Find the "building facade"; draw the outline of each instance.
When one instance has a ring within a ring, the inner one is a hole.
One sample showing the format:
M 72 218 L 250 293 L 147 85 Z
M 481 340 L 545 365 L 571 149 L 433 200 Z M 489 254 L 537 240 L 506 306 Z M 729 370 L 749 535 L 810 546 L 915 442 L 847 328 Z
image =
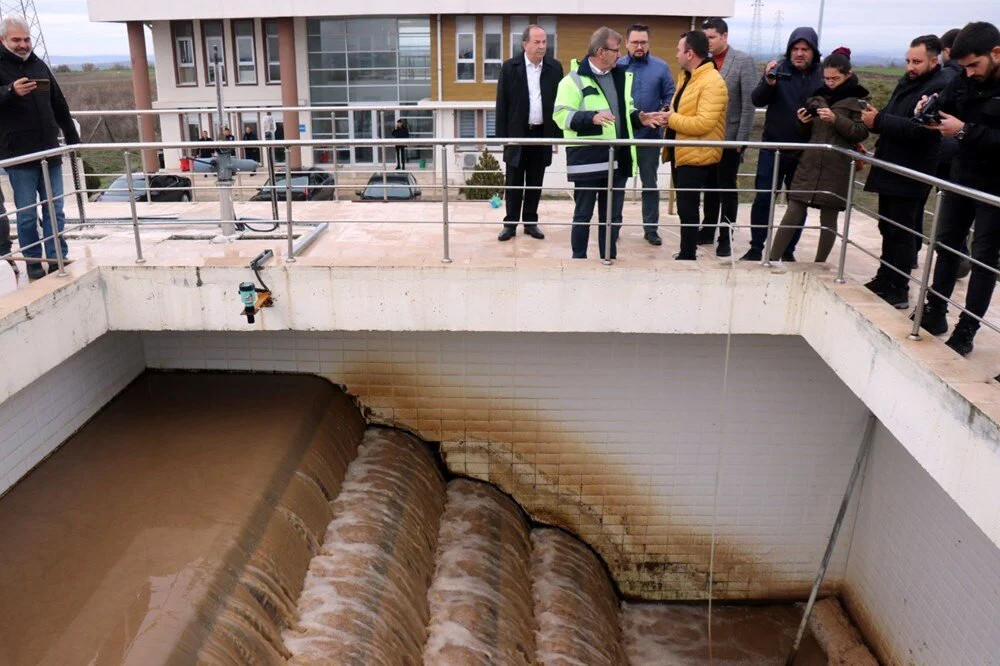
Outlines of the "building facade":
M 156 68 L 157 101 L 153 105 L 137 91 L 137 107 L 192 110 L 159 116 L 164 141 L 194 140 L 206 129 L 214 137 L 219 127 L 215 113 L 215 60 L 220 60 L 226 116 L 223 122 L 238 138 L 248 126 L 260 138 L 268 121 L 265 110 L 240 110 L 272 106 L 335 107 L 339 109 L 274 113 L 276 138 L 361 139 L 388 137 L 398 118 L 406 119 L 412 137 L 468 138 L 470 142 L 448 150 L 452 174 L 472 167 L 481 148 L 474 140 L 494 136 L 496 80 L 503 60 L 521 52 L 520 36 L 525 26 L 537 22 L 549 34 L 549 52 L 567 68 L 571 60 L 584 57 L 591 32 L 604 24 L 623 32 L 626 26 L 637 21 L 651 26 L 654 53 L 674 64 L 675 37 L 698 21 L 680 1 L 660 4 L 655 15 L 607 14 L 607 7 L 593 2 L 551 4 L 543 15 L 529 2 L 515 2 L 504 8 L 511 13 L 493 14 L 484 2 L 410 3 L 402 15 L 399 6 L 381 2 L 354 7 L 309 1 L 294 4 L 295 16 L 275 16 L 277 6 L 254 1 L 231 5 L 206 5 L 187 0 L 166 5 L 123 6 L 110 0 L 89 0 L 91 20 L 130 23 L 130 33 L 140 21 L 151 28 Z M 316 149 L 292 156 L 293 165 L 372 168 L 391 158 L 368 146 Z M 716 0 L 698 5 L 699 16 L 732 14 L 733 0 Z M 429 148 L 410 151 L 415 168 L 440 168 L 438 156 Z M 164 157 L 168 168 L 177 168 L 182 153 L 173 150 Z M 553 173 L 558 173 L 565 161 L 557 153 Z

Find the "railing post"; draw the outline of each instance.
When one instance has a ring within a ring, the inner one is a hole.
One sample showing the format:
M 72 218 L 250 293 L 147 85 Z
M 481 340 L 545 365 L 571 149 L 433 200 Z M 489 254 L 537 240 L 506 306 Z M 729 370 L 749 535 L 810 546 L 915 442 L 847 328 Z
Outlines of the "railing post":
M 385 146 L 379 146 L 378 149 L 382 158 L 382 174 L 383 196 L 383 203 L 388 202 L 387 189 L 387 165 L 386 158 L 387 158 Z M 380 137 L 383 138 L 382 134 L 384 119 L 382 110 L 378 110 L 378 128 Z
M 615 146 L 611 145 L 609 148 L 607 180 L 606 222 L 605 237 L 605 251 L 603 260 L 603 264 L 607 266 L 611 265 L 612 229 L 613 193 L 614 161 L 614 154 Z
M 131 165 L 131 158 L 128 150 L 124 150 L 124 164 L 129 195 L 129 199 L 133 228 L 134 240 L 136 248 L 136 263 L 141 264 L 145 263 L 142 251 L 136 206 L 134 184 Z
M 273 147 L 269 146 L 267 149 L 268 161 L 268 168 L 269 180 L 271 184 L 270 191 L 270 198 L 272 210 L 272 219 L 278 222 L 279 214 L 276 193 L 276 173 L 274 163 L 274 157 L 275 153 Z
M 448 172 L 447 168 L 448 158 L 447 152 L 448 146 L 442 145 L 441 150 L 442 184 L 442 206 L 443 228 L 443 254 L 442 263 L 453 263 L 450 257 L 449 238 L 449 205 L 448 182 Z
M 339 202 L 339 190 L 338 185 L 339 181 L 338 170 L 338 165 L 337 146 L 334 144 L 332 151 L 332 163 L 334 179 L 333 192 L 334 200 Z M 335 132 L 334 134 L 334 140 L 336 140 Z
M 774 232 L 774 224 L 776 201 L 778 189 L 779 172 L 781 153 L 781 149 L 775 151 L 771 183 L 771 195 L 769 209 L 767 234 L 765 240 L 765 244 L 764 253 L 762 259 L 762 265 L 766 267 L 771 267 L 770 256 Z M 751 222 L 751 235 L 752 233 L 752 220 Z
M 841 240 L 841 245 L 838 272 L 835 283 L 843 285 L 846 281 L 844 277 L 851 219 L 854 202 L 854 194 L 856 167 L 857 161 L 852 159 L 850 164 L 849 173 L 849 179 L 845 212 L 843 236 Z M 825 231 L 821 228 L 820 235 Z
M 82 225 L 86 223 L 86 215 L 84 201 L 84 196 L 81 190 L 79 167 L 77 160 L 77 155 L 75 151 L 71 151 L 69 155 L 71 163 L 71 171 L 74 185 L 75 197 L 77 203 L 79 223 Z M 85 173 L 84 175 L 84 185 L 85 183 Z
M 286 206 L 287 236 L 287 250 L 286 263 L 294 263 L 296 260 L 294 254 L 293 241 L 294 243 L 293 231 L 292 192 L 292 181 L 290 151 L 290 147 L 285 147 L 285 182 Z
M 922 339 L 919 333 L 929 284 L 931 271 L 931 265 L 934 259 L 934 253 L 937 240 L 937 228 L 943 195 L 943 191 L 937 190 L 929 237 L 929 243 L 924 262 L 916 310 L 914 312 L 912 330 L 907 339 L 918 341 Z
M 48 159 L 41 159 L 41 168 L 43 177 L 46 200 L 54 243 L 59 277 L 64 277 L 67 275 L 64 269 L 64 258 L 62 253 L 60 232 L 56 215 L 55 202 L 54 202 L 50 175 L 48 169 Z

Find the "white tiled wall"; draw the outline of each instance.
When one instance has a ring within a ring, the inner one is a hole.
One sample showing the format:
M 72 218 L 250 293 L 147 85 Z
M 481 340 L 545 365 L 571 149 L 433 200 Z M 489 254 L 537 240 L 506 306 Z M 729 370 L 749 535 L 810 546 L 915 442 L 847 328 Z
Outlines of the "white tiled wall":
M 143 347 L 139 333 L 110 333 L 103 336 L 0 404 L 0 495 L 4 492 L 81 426 L 144 369 Z
M 884 663 L 972 665 L 1000 664 L 1000 551 L 886 429 L 879 424 L 871 457 L 868 462 L 846 575 L 845 593 L 850 611 L 857 618 Z
M 584 334 L 419 333 L 396 332 L 298 333 L 144 333 L 149 367 L 292 371 L 317 373 L 344 385 L 381 419 L 411 428 L 430 441 L 440 441 L 450 469 L 494 482 L 513 494 L 535 517 L 573 529 L 604 555 L 625 592 L 655 598 L 704 598 L 713 514 L 719 538 L 715 559 L 715 596 L 741 598 L 804 596 L 812 583 L 862 434 L 865 409 L 799 337 L 737 336 L 733 340 L 726 401 L 722 401 L 725 336 Z M 827 576 L 832 585 L 843 577 L 848 529 Z M 720 475 L 717 512 L 713 512 L 716 468 Z

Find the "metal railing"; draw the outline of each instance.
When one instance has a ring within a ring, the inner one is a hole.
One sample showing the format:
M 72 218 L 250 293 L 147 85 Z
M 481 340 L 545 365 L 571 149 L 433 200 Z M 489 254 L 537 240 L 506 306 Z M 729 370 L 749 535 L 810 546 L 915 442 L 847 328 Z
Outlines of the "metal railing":
M 649 146 L 744 148 L 774 151 L 774 165 L 769 189 L 738 188 L 714 188 L 719 193 L 768 193 L 770 197 L 765 247 L 761 264 L 769 267 L 775 227 L 775 212 L 781 185 L 778 179 L 781 154 L 786 151 L 833 151 L 844 155 L 851 165 L 846 197 L 826 191 L 844 202 L 844 223 L 834 234 L 841 240 L 835 283 L 844 284 L 848 249 L 852 246 L 887 269 L 918 285 L 919 293 L 910 339 L 919 340 L 923 305 L 930 293 L 998 333 L 1000 327 L 933 289 L 929 281 L 935 252 L 950 252 L 995 275 L 1000 275 L 996 266 L 989 266 L 962 252 L 939 243 L 936 237 L 942 198 L 948 193 L 1000 208 L 1000 197 L 958 185 L 845 148 L 824 144 L 772 143 L 748 141 L 696 141 L 564 139 L 478 139 L 476 143 L 499 148 L 506 144 L 531 145 L 590 145 L 606 147 L 609 152 L 608 184 L 593 188 L 607 194 L 607 221 L 612 221 L 612 179 L 615 147 L 630 145 Z M 64 146 L 0 162 L 0 168 L 13 168 L 33 161 L 43 166 L 45 197 L 43 203 L 56 230 L 56 202 L 72 197 L 76 200 L 80 221 L 0 258 L 55 263 L 60 277 L 67 274 L 59 240 L 70 230 L 98 224 L 131 224 L 136 248 L 136 263 L 144 263 L 140 228 L 146 224 L 164 224 L 161 220 L 140 221 L 137 203 L 143 203 L 134 186 L 129 151 L 148 149 L 213 149 L 256 148 L 263 152 L 277 149 L 367 147 L 428 146 L 441 155 L 441 181 L 429 187 L 441 191 L 441 220 L 392 220 L 388 223 L 440 224 L 442 232 L 442 262 L 450 264 L 450 227 L 456 224 L 499 224 L 495 222 L 472 222 L 453 220 L 450 212 L 451 193 L 457 185 L 449 182 L 447 148 L 469 142 L 465 139 L 418 139 L 218 141 L 208 142 L 173 142 L 114 144 L 82 144 Z M 855 167 L 859 161 L 937 188 L 929 233 L 925 235 L 899 222 L 875 215 L 897 229 L 920 238 L 928 250 L 919 278 L 889 264 L 850 237 L 855 198 Z M 76 154 L 97 150 L 123 151 L 130 212 L 129 218 L 94 219 L 87 216 L 85 195 L 92 191 L 80 185 L 81 176 L 76 167 Z M 304 248 L 295 248 L 294 224 L 306 224 L 317 228 L 351 221 L 332 219 L 309 223 L 295 222 L 292 177 L 295 173 L 286 159 L 284 174 L 286 261 L 291 263 Z M 172 224 L 222 226 L 222 240 L 233 240 L 233 212 L 230 187 L 221 187 L 220 191 L 220 218 L 187 219 Z M 72 166 L 73 190 L 54 197 L 48 174 L 49 159 L 69 156 Z M 56 258 L 24 257 L 23 252 L 52 240 Z M 572 191 L 580 188 L 571 184 L 561 187 L 539 187 L 495 185 L 483 186 L 492 190 L 529 189 Z M 603 231 L 608 250 L 604 265 L 613 265 L 610 253 L 613 225 L 609 222 Z M 697 222 L 658 225 L 669 228 L 702 226 Z M 383 193 L 389 180 L 386 163 L 382 164 Z M 675 193 L 691 190 L 667 186 L 656 191 Z M 16 214 L 38 206 L 37 202 L 7 212 Z M 336 189 L 344 186 L 335 184 L 312 186 L 318 189 Z M 545 222 L 550 226 L 572 226 L 574 222 Z M 746 226 L 724 221 L 717 226 L 728 225 L 734 230 Z M 642 226 L 642 222 L 622 223 L 613 226 Z M 795 225 L 807 229 L 823 229 L 814 225 Z M 458 188 L 469 188 L 464 182 Z

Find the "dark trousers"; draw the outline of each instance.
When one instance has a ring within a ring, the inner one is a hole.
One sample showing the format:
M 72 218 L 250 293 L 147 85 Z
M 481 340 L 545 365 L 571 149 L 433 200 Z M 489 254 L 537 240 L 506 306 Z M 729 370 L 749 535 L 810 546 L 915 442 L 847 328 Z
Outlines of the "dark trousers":
M 503 222 L 513 223 L 504 225 L 515 230 L 518 223 L 533 224 L 538 222 L 538 206 L 541 196 L 541 189 L 547 164 L 551 158 L 551 146 L 522 146 L 517 166 L 506 164 L 505 184 L 507 188 L 505 192 L 506 214 Z M 536 138 L 542 138 L 542 128 L 535 131 L 529 130 L 529 135 Z M 520 188 L 527 185 L 527 189 Z
M 721 160 L 710 175 L 708 187 L 704 194 L 704 215 L 702 223 L 707 236 L 710 232 L 714 240 L 716 229 L 715 225 L 719 224 L 721 211 L 721 220 L 725 223 L 735 223 L 738 211 L 738 192 L 716 192 L 710 190 L 717 189 L 737 189 L 738 171 L 743 157 L 742 152 L 734 149 L 724 149 Z M 720 243 L 728 241 L 728 229 L 720 228 Z
M 766 242 L 769 212 L 771 201 L 770 189 L 772 184 L 772 179 L 775 157 L 775 151 L 767 150 L 760 150 L 755 180 L 755 190 L 765 190 L 756 194 L 751 210 L 751 249 L 763 250 Z M 784 185 L 787 189 L 791 189 L 791 184 L 800 159 L 798 154 L 785 151 L 781 153 L 778 169 L 778 191 Z M 793 253 L 803 230 L 799 226 L 787 248 L 787 253 Z
M 406 169 L 406 148 L 403 146 L 395 146 L 396 158 L 396 165 L 398 169 Z
M 996 270 L 1000 256 L 1000 208 L 981 203 L 947 191 L 943 197 L 938 223 L 937 242 L 959 251 L 964 251 L 967 234 L 974 223 L 971 257 Z M 981 318 L 989 307 L 996 280 L 995 274 L 973 263 L 966 298 L 966 309 Z M 932 289 L 946 297 L 950 297 L 953 291 L 960 258 L 948 250 L 938 249 Z M 947 309 L 946 303 L 939 297 L 929 293 L 929 302 L 936 307 Z M 960 317 L 977 329 L 979 324 L 963 313 Z
M 922 234 L 923 222 L 923 199 L 879 194 L 878 209 L 879 215 L 906 228 L 901 228 L 880 219 L 878 226 L 882 239 L 881 261 L 908 275 L 916 264 L 915 237 L 919 243 L 920 238 L 910 231 Z M 909 279 L 881 264 L 877 275 L 894 288 L 903 289 L 909 287 Z
M 642 188 L 641 199 L 642 216 L 645 235 L 658 232 L 660 194 L 658 190 L 658 170 L 661 159 L 661 149 L 657 147 L 641 146 L 637 149 L 638 170 Z
M 603 260 L 606 256 L 607 218 L 607 177 L 600 179 L 575 182 L 574 198 L 575 204 L 571 234 L 571 243 L 573 258 L 586 258 L 590 231 L 590 223 L 596 203 L 598 208 L 599 230 L 598 238 L 600 255 Z M 616 259 L 616 247 L 621 225 L 627 178 L 616 175 L 612 183 L 612 217 L 610 259 Z
M 699 212 L 701 192 L 708 184 L 712 175 L 716 170 L 716 165 L 709 166 L 677 166 L 672 169 L 674 186 L 678 189 L 676 196 L 677 209 L 681 226 L 680 257 L 695 258 L 700 216 Z
M 12 246 L 10 234 L 10 222 L 6 212 L 4 195 L 0 189 L 0 255 L 4 255 L 10 253 Z

